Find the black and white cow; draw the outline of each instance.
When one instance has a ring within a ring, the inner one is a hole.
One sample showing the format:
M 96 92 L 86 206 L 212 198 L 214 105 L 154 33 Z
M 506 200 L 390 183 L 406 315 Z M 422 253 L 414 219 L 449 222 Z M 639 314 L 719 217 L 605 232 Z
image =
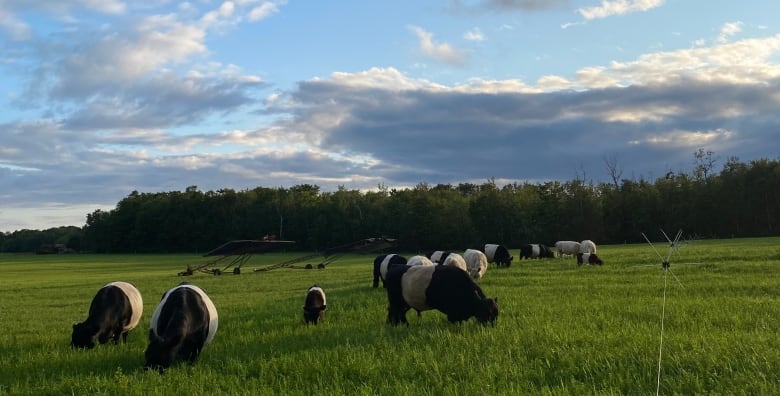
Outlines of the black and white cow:
M 484 248 L 484 252 L 486 256 L 489 264 L 495 262 L 498 267 L 507 267 L 511 266 L 512 261 L 514 257 L 510 254 L 508 249 L 505 246 L 497 244 L 485 244 Z
M 142 315 L 143 309 L 143 302 L 140 292 L 132 284 L 122 281 L 105 284 L 94 297 L 89 308 L 88 317 L 84 322 L 73 324 L 71 347 L 90 349 L 94 347 L 96 340 L 101 344 L 105 344 L 109 339 L 113 339 L 114 344 L 118 344 L 120 337 L 126 343 L 128 332 L 136 327 Z
M 426 254 L 426 257 L 430 259 L 434 264 L 442 264 L 452 252 L 448 251 L 444 251 L 438 250 L 430 253 Z
M 578 265 L 586 264 L 595 265 L 603 265 L 603 260 L 598 257 L 596 253 L 578 253 L 576 256 Z
M 149 344 L 145 352 L 145 367 L 157 369 L 162 373 L 178 358 L 183 359 L 192 364 L 196 362 L 204 346 L 212 342 L 218 327 L 218 316 L 216 308 L 211 300 L 201 288 L 185 282 L 165 292 L 154 312 L 151 321 L 149 335 Z
M 408 262 L 406 258 L 397 254 L 385 254 L 377 256 L 374 260 L 373 287 L 377 288 L 379 284 L 379 280 L 381 279 L 383 286 L 385 285 L 385 278 L 388 268 L 394 265 L 404 265 Z
M 486 297 L 482 290 L 467 273 L 455 267 L 438 265 L 440 266 L 407 266 L 395 267 L 390 270 L 387 277 L 388 311 L 387 321 L 392 325 L 407 324 L 406 313 L 411 308 L 420 311 L 435 309 L 447 315 L 447 319 L 451 322 L 456 323 L 464 321 L 474 316 L 480 323 L 494 325 L 498 314 L 497 298 L 493 299 Z
M 326 298 L 325 294 L 322 288 L 316 285 L 312 285 L 307 291 L 303 308 L 303 319 L 306 324 L 311 323 L 317 325 L 323 318 L 325 309 L 327 309 Z
M 519 259 L 529 259 L 552 258 L 555 256 L 553 251 L 547 246 L 543 244 L 527 244 L 522 246 L 521 245 Z

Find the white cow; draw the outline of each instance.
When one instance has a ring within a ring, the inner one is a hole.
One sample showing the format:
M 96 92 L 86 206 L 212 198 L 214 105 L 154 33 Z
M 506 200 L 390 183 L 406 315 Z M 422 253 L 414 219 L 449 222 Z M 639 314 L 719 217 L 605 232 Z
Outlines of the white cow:
M 448 266 L 452 266 L 460 269 L 464 271 L 468 272 L 466 260 L 460 254 L 454 253 L 450 253 L 445 259 L 441 265 Z
M 488 263 L 487 257 L 484 253 L 479 250 L 473 249 L 468 249 L 464 252 L 463 257 L 466 263 L 467 271 L 474 280 L 478 280 L 483 277 L 487 269 Z
M 596 244 L 591 240 L 583 240 L 580 244 L 580 249 L 578 253 L 596 253 Z
M 580 252 L 581 244 L 575 241 L 556 241 L 555 245 L 558 256 L 562 258 L 565 255 L 569 255 L 573 256 Z
M 416 255 L 408 259 L 406 265 L 409 266 L 415 266 L 419 265 L 428 266 L 433 266 L 434 264 L 431 260 L 426 257 L 422 255 Z

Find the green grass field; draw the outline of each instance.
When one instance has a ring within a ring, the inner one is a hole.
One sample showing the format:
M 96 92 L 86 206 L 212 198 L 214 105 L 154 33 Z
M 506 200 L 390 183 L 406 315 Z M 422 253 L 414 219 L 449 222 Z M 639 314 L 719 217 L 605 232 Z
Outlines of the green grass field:
M 184 278 L 176 275 L 188 264 L 204 263 L 204 258 L 192 255 L 0 255 L 0 394 L 105 395 L 229 394 L 246 395 L 362 394 L 366 395 L 589 394 L 641 395 L 656 394 L 664 289 L 666 297 L 660 384 L 660 394 L 780 394 L 780 238 L 699 241 L 683 246 L 672 260 L 672 274 L 663 272 L 658 258 L 648 245 L 599 246 L 599 254 L 606 262 L 603 267 L 576 266 L 574 259 L 517 261 L 508 269 L 490 267 L 480 284 L 488 296 L 499 298 L 500 314 L 495 328 L 479 326 L 474 320 L 458 325 L 449 324 L 442 313 L 428 310 L 419 318 L 410 310 L 408 327 L 386 325 L 386 291 L 371 288 L 373 255 L 343 257 L 324 270 L 279 269 L 256 273 L 249 272 L 302 254 L 272 254 L 256 256 L 243 266 L 244 274 L 215 276 L 200 274 Z M 177 364 L 162 375 L 142 368 L 151 314 L 163 293 L 185 279 L 203 288 L 216 304 L 221 321 L 214 342 L 205 348 L 197 365 Z M 71 324 L 85 320 L 92 297 L 101 286 L 116 279 L 134 283 L 144 296 L 144 315 L 138 328 L 131 332 L 126 345 L 103 344 L 90 351 L 70 349 Z M 329 300 L 324 324 L 306 327 L 301 318 L 305 290 L 314 283 L 323 287 Z M 667 254 L 666 245 L 657 245 L 661 254 Z

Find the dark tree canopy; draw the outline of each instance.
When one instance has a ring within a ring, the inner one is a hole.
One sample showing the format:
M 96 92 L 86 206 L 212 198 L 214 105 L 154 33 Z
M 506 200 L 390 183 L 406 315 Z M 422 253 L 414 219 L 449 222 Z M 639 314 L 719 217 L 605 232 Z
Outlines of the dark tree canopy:
M 258 187 L 241 191 L 226 189 L 202 192 L 195 186 L 187 186 L 184 191 L 145 193 L 133 191 L 111 210 L 89 213 L 84 227 L 60 227 L 41 231 L 23 230 L 0 234 L 0 252 L 33 252 L 45 245 L 64 245 L 75 250 L 112 253 L 206 252 L 230 240 L 262 238 L 266 236 L 295 241 L 294 249 L 308 251 L 325 249 L 369 237 L 384 236 L 398 239 L 398 249 L 402 251 L 459 250 L 494 242 L 515 248 L 526 243 L 552 244 L 557 240 L 591 239 L 603 244 L 643 241 L 640 232 L 683 229 L 687 235 L 706 237 L 745 237 L 779 235 L 780 228 L 780 161 L 764 159 L 744 163 L 733 157 L 727 160 L 719 174 L 714 171 L 715 158 L 710 151 L 695 152 L 695 166 L 691 174 L 671 172 L 653 181 L 642 178 L 616 180 L 623 173 L 614 157 L 605 160 L 611 180 L 607 183 L 592 183 L 580 178 L 566 182 L 516 183 L 500 187 L 491 179 L 480 185 L 470 183 L 429 185 L 425 183 L 406 189 L 392 189 L 382 186 L 375 191 L 364 192 L 342 188 L 332 192 L 321 192 L 318 186 L 306 184 L 283 188 Z

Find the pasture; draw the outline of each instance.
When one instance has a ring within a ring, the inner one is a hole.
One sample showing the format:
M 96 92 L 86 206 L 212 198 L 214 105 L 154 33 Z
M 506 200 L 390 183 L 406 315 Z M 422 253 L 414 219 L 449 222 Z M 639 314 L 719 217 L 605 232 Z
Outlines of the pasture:
M 109 395 L 212 394 L 262 395 L 347 394 L 371 395 L 574 394 L 655 395 L 659 368 L 660 322 L 664 289 L 666 300 L 659 394 L 780 394 L 780 238 L 755 239 L 707 240 L 683 245 L 670 262 L 675 277 L 662 271 L 658 257 L 647 244 L 598 246 L 604 267 L 577 266 L 573 258 L 518 261 L 518 248 L 510 249 L 516 260 L 509 269 L 490 266 L 480 285 L 488 296 L 499 298 L 500 314 L 495 328 L 479 326 L 474 319 L 459 325 L 450 324 L 438 311 L 408 312 L 409 327 L 386 325 L 386 291 L 371 288 L 373 255 L 347 255 L 323 270 L 280 269 L 250 274 L 250 270 L 302 255 L 298 253 L 257 255 L 244 265 L 244 274 L 176 276 L 187 265 L 206 261 L 197 255 L 0 255 L 0 394 L 105 394 Z M 164 374 L 143 370 L 143 353 L 147 344 L 150 317 L 164 291 L 186 279 L 204 289 L 218 307 L 220 322 L 214 342 L 205 348 L 197 365 L 176 364 Z M 71 324 L 85 320 L 92 297 L 101 286 L 116 279 L 133 283 L 144 296 L 144 315 L 125 345 L 102 344 L 91 350 L 70 349 Z M 304 326 L 301 310 L 307 288 L 316 283 L 327 292 L 328 305 L 323 324 Z M 659 252 L 666 255 L 666 245 L 658 244 Z

